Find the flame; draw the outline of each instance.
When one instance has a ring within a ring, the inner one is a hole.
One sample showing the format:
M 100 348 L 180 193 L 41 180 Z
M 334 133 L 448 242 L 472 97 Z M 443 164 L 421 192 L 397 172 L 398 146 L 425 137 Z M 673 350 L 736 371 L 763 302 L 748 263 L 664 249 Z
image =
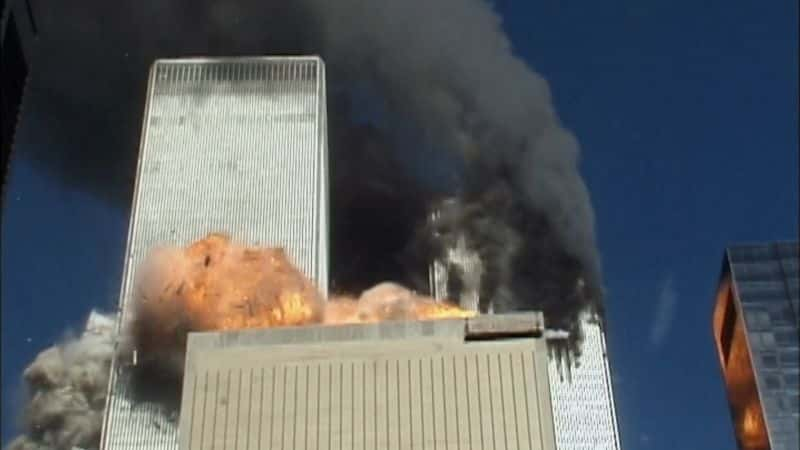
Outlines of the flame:
M 415 315 L 421 319 L 433 319 L 456 318 L 467 318 L 475 316 L 476 312 L 472 311 L 464 310 L 454 305 L 444 303 L 428 302 L 420 302 L 415 305 Z
M 334 297 L 325 306 L 325 323 L 333 324 L 352 323 L 369 323 L 387 320 L 426 320 L 452 318 L 466 318 L 474 316 L 476 312 L 464 310 L 449 303 L 439 303 L 429 297 L 419 295 L 397 284 L 391 283 L 381 283 L 366 291 L 357 299 L 345 297 Z
M 431 298 L 418 295 L 403 287 L 392 283 L 382 283 L 364 292 L 357 298 L 344 296 L 332 298 L 326 303 L 311 281 L 294 266 L 284 250 L 279 248 L 251 248 L 234 243 L 224 234 L 211 234 L 185 248 L 160 248 L 152 251 L 141 267 L 136 281 L 134 331 L 137 346 L 153 350 L 177 345 L 183 348 L 186 334 L 191 331 L 228 330 L 302 325 L 316 323 L 330 324 L 363 323 L 385 320 L 415 320 L 471 317 L 475 313 L 444 303 L 438 303 Z

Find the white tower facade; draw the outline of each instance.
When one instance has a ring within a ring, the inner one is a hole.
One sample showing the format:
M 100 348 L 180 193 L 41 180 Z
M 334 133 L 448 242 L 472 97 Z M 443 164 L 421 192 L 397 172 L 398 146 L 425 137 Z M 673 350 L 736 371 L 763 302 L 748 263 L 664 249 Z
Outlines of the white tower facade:
M 550 358 L 548 366 L 557 449 L 562 450 L 620 450 L 620 445 L 612 382 L 604 332 L 599 321 L 587 315 L 581 321 L 584 338 L 579 365 L 564 364 L 557 358 Z M 560 338 L 554 338 L 550 340 L 551 346 L 557 346 Z
M 128 319 L 137 266 L 155 246 L 168 245 L 183 246 L 212 232 L 228 233 L 247 246 L 283 246 L 296 265 L 326 294 L 328 274 L 328 175 L 327 126 L 324 64 L 319 57 L 250 57 L 244 58 L 159 60 L 151 67 L 120 299 L 120 326 Z M 140 398 L 132 389 L 134 360 L 114 359 L 101 443 L 101 450 L 173 450 L 178 448 L 176 415 L 165 412 L 161 405 Z
M 551 357 L 548 363 L 549 381 L 557 450 L 620 450 L 620 444 L 610 368 L 604 331 L 600 320 L 587 314 L 580 320 L 584 338 L 579 364 L 574 364 L 557 357 Z M 438 299 L 460 300 L 460 306 L 478 311 L 481 262 L 476 252 L 466 247 L 464 239 L 459 239 L 455 247 L 448 250 L 443 261 L 433 261 L 430 268 L 431 287 L 432 295 Z M 552 354 L 563 348 L 569 334 L 556 330 L 549 330 L 546 334 Z M 459 267 L 465 281 L 460 292 L 448 292 L 449 267 Z M 490 301 L 485 311 L 492 315 L 494 309 Z M 470 285 L 467 280 L 474 281 Z

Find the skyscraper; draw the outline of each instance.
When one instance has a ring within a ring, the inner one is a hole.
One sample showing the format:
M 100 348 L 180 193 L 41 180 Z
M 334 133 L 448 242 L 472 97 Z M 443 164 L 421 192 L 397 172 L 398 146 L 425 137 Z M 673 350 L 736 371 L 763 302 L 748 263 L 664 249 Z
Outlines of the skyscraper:
M 621 446 L 619 437 L 615 403 L 604 329 L 600 318 L 587 313 L 581 320 L 581 327 L 584 337 L 581 356 L 578 365 L 569 365 L 569 361 L 563 361 L 556 357 L 551 358 L 548 364 L 557 447 L 560 450 L 619 450 Z M 555 336 L 547 340 L 552 347 L 557 347 L 561 338 Z
M 262 449 L 437 449 L 555 450 L 547 371 L 547 354 L 539 312 L 458 319 L 333 326 L 315 326 L 189 334 L 180 429 L 180 450 L 257 448 Z
M 160 60 L 151 67 L 120 299 L 120 325 L 132 314 L 128 306 L 138 265 L 150 250 L 160 245 L 184 245 L 211 232 L 228 233 L 246 245 L 283 246 L 299 269 L 314 282 L 323 293 L 327 292 L 328 242 L 328 196 L 325 82 L 324 63 L 317 57 L 261 57 L 247 58 Z M 177 449 L 176 420 L 157 404 L 134 396 L 132 385 L 133 362 L 118 357 L 113 363 L 101 449 Z
M 557 450 L 620 450 L 620 444 L 610 368 L 602 319 L 587 311 L 580 320 L 584 338 L 580 365 L 575 365 L 555 355 L 565 346 L 566 334 L 559 332 L 549 332 L 547 342 L 553 356 L 548 361 L 549 379 Z M 448 249 L 444 260 L 433 262 L 430 269 L 431 291 L 436 299 L 467 299 L 461 302 L 461 307 L 476 309 L 479 304 L 484 311 L 490 313 L 494 310 L 491 301 L 479 300 L 481 263 L 478 254 L 470 249 L 464 239 L 459 239 L 454 247 Z M 454 285 L 449 278 L 455 273 L 464 281 L 459 285 Z
M 797 242 L 777 242 L 773 243 L 731 246 L 726 250 L 713 315 L 713 331 L 727 392 L 738 445 L 743 450 L 794 450 L 799 447 L 798 430 L 800 423 L 800 393 L 797 386 L 800 381 L 800 349 L 798 332 L 800 304 L 798 297 L 800 282 L 798 278 L 800 247 Z

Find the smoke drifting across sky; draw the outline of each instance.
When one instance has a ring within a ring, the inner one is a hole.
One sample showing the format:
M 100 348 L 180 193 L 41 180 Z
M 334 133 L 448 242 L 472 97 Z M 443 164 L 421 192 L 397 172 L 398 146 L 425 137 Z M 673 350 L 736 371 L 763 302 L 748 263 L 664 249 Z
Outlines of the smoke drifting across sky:
M 34 66 L 34 86 L 48 90 L 41 120 L 59 143 L 33 152 L 29 155 L 67 183 L 88 190 L 123 207 L 129 206 L 148 66 L 155 58 L 197 55 L 321 54 L 328 68 L 332 182 L 332 288 L 352 293 L 388 278 L 423 288 L 425 264 L 442 251 L 442 243 L 463 234 L 486 262 L 482 294 L 495 301 L 495 310 L 542 309 L 550 325 L 576 331 L 577 312 L 602 296 L 600 265 L 595 241 L 593 213 L 588 192 L 578 170 L 579 149 L 575 138 L 561 126 L 553 108 L 547 83 L 514 54 L 498 18 L 488 3 L 478 0 L 404 1 L 328 0 L 275 1 L 173 1 L 107 2 L 88 0 L 79 5 L 57 3 L 37 11 L 42 35 Z M 453 192 L 460 196 L 434 230 L 422 226 L 434 199 Z M 454 182 L 424 175 L 426 169 L 445 165 L 459 174 Z M 365 91 L 372 113 L 356 101 Z

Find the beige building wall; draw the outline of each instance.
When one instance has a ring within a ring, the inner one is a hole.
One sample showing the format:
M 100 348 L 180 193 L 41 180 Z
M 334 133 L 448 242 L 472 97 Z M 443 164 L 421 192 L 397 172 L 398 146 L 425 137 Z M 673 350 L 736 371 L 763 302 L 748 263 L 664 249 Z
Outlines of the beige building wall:
M 367 340 L 346 331 L 359 327 L 325 327 L 341 329 L 354 338 L 328 342 L 258 344 L 257 334 L 251 333 L 246 340 L 194 335 L 190 338 L 179 430 L 180 450 L 219 449 L 531 449 L 555 449 L 544 339 L 529 337 L 505 339 L 466 341 L 464 321 L 446 321 L 442 329 L 425 336 L 386 337 L 392 332 Z M 380 335 L 381 325 L 366 325 L 373 328 Z M 265 336 L 276 330 L 261 331 Z

